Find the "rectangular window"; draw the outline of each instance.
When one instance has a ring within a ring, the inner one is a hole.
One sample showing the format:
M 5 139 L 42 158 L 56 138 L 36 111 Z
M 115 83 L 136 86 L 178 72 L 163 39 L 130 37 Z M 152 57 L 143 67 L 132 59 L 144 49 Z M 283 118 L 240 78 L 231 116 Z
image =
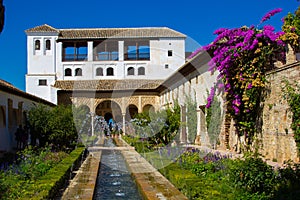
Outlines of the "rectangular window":
M 62 54 L 63 52 L 62 59 L 64 61 L 83 61 L 87 59 L 87 53 L 88 55 L 87 48 L 87 42 L 66 42 L 64 43 L 63 44 L 63 49 Z
M 150 60 L 150 50 L 149 41 L 147 40 L 143 41 L 125 41 L 124 44 L 124 49 L 125 47 L 124 54 L 125 52 L 124 59 L 127 60 Z
M 118 52 L 118 41 L 101 41 L 99 42 L 94 42 L 94 50 L 95 48 L 94 55 L 94 60 L 99 61 L 116 61 L 119 59 Z
M 168 50 L 168 57 L 172 57 L 172 50 Z
M 38 86 L 46 86 L 47 84 L 47 80 L 45 79 L 40 79 L 38 84 L 40 85 Z

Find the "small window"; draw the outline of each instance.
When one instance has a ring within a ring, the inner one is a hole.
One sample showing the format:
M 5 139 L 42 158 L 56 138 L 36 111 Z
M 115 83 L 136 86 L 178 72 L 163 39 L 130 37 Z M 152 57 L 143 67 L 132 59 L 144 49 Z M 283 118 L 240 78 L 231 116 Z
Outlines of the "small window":
M 46 86 L 47 84 L 47 80 L 45 79 L 40 79 L 39 82 L 39 86 Z
M 82 69 L 81 68 L 77 68 L 76 70 L 75 68 L 75 76 L 82 76 Z
M 167 64 L 165 64 L 165 69 L 168 69 L 169 67 L 169 65 Z
M 35 50 L 40 50 L 40 40 L 35 40 Z
M 48 38 L 46 41 L 46 50 L 51 50 L 51 42 Z
M 110 68 L 107 68 L 106 72 L 107 76 L 114 76 L 114 69 L 112 67 L 108 67 Z
M 138 75 L 145 75 L 145 68 L 143 67 L 139 67 L 138 70 Z
M 68 69 L 65 69 L 65 76 L 72 76 L 72 70 L 70 68 L 66 68 Z
M 103 68 L 100 67 L 96 69 L 96 76 L 103 76 Z
M 172 55 L 172 50 L 168 50 L 168 57 L 171 57 Z
M 129 67 L 127 70 L 127 75 L 134 75 L 134 68 L 133 67 Z

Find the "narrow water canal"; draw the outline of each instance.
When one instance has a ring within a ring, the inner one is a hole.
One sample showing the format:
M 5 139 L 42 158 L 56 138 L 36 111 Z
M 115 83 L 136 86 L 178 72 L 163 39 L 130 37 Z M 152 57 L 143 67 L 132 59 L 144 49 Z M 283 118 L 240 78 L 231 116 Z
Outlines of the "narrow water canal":
M 97 181 L 94 194 L 94 200 L 117 200 L 121 199 L 134 200 L 141 200 L 142 198 L 133 179 L 132 178 L 130 173 L 127 168 L 126 163 L 120 151 L 114 150 L 103 150 L 102 152 L 101 161 L 98 174 Z M 115 146 L 111 138 L 105 139 L 104 146 L 111 147 Z

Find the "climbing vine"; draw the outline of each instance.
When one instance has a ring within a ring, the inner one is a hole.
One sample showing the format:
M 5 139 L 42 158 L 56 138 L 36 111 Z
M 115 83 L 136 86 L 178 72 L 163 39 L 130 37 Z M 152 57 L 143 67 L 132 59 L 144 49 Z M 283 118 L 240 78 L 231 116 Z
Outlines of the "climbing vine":
M 285 81 L 285 86 L 283 89 L 283 95 L 284 99 L 286 99 L 289 105 L 290 109 L 293 114 L 292 118 L 292 122 L 291 127 L 294 133 L 294 138 L 297 145 L 298 152 L 300 152 L 300 86 L 297 84 L 296 83 L 294 87 L 287 81 Z
M 281 11 L 281 9 L 275 9 L 264 16 L 258 26 L 243 27 L 230 29 L 224 28 L 219 29 L 214 33 L 218 36 L 212 43 L 204 47 L 203 50 L 208 51 L 212 56 L 209 69 L 212 73 L 218 70 L 219 74 L 217 82 L 222 84 L 218 84 L 218 88 L 224 90 L 226 99 L 227 111 L 234 120 L 238 136 L 244 135 L 250 145 L 256 130 L 256 123 L 259 116 L 260 104 L 263 99 L 262 93 L 266 86 L 266 78 L 265 73 L 273 67 L 273 63 L 275 59 L 284 60 L 284 49 L 285 44 L 278 38 L 284 34 L 284 32 L 275 32 L 274 26 L 266 25 L 260 28 L 261 24 L 268 20 L 272 16 Z M 210 107 L 213 101 L 214 92 L 211 92 L 208 98 L 207 107 Z

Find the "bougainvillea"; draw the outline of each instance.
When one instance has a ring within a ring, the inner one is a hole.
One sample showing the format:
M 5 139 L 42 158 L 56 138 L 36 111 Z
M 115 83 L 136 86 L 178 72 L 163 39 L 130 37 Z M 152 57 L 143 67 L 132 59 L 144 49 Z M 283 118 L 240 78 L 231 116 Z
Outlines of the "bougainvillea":
M 256 125 L 263 91 L 266 86 L 265 72 L 273 68 L 273 63 L 275 59 L 279 59 L 284 60 L 284 43 L 279 38 L 284 32 L 275 32 L 274 28 L 268 24 L 262 27 L 254 26 L 229 29 L 225 28 L 218 29 L 213 33 L 217 35 L 215 40 L 210 44 L 201 49 L 211 53 L 212 58 L 209 64 L 209 70 L 213 72 L 218 71 L 219 73 L 217 82 L 224 88 L 226 99 L 227 110 L 235 121 L 237 132 L 239 136 L 244 135 L 248 138 L 250 138 L 249 143 L 256 130 Z M 265 15 L 261 21 L 263 23 L 275 14 L 281 11 L 281 9 L 275 9 Z M 210 106 L 214 94 L 209 94 L 207 107 Z

